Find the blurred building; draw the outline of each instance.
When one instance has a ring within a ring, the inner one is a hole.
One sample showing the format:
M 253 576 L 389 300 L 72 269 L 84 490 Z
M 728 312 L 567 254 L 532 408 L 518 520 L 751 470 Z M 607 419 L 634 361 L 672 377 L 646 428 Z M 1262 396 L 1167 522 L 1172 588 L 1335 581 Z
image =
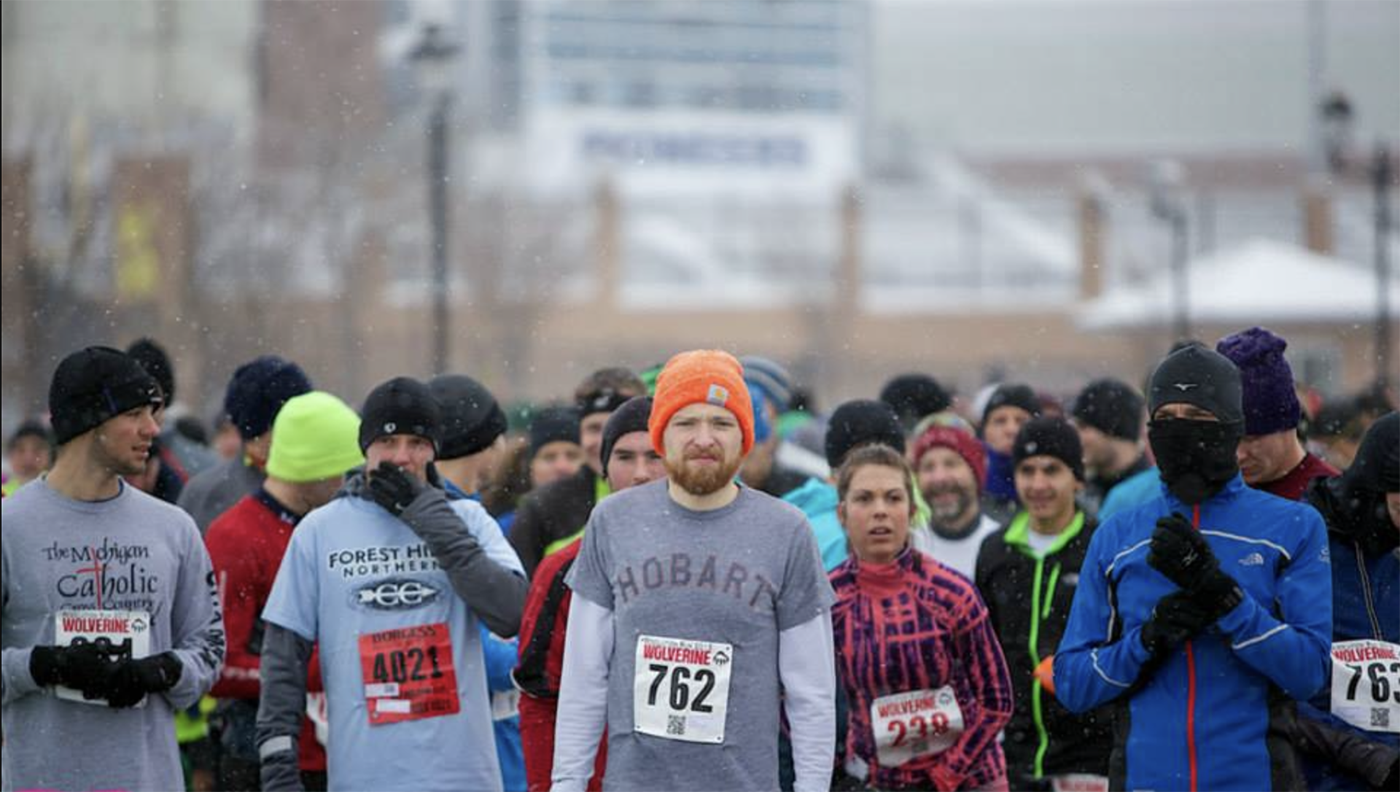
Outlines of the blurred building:
M 1374 259 L 1370 195 L 1356 169 L 1321 185 L 1310 153 L 1314 108 L 1309 63 L 1322 41 L 1327 85 L 1345 89 L 1358 108 L 1358 145 L 1400 128 L 1400 3 L 1220 1 L 1205 15 L 1198 4 L 928 0 L 359 0 L 304 2 L 261 0 L 3 2 L 4 423 L 37 406 L 56 357 L 83 343 L 125 343 L 151 329 L 176 353 L 182 392 L 207 413 L 236 364 L 265 351 L 301 360 L 320 384 L 353 400 L 388 375 L 427 373 L 431 345 L 426 143 L 430 93 L 406 55 L 428 21 L 443 24 L 460 48 L 450 67 L 449 275 L 452 363 L 512 398 L 555 397 L 601 364 L 651 365 L 680 348 L 705 344 L 767 354 L 789 363 L 828 402 L 864 394 L 895 370 L 926 370 L 968 391 L 1007 374 L 1066 393 L 1096 374 L 1138 380 L 1172 340 L 1160 322 L 1105 329 L 1083 318 L 1099 298 L 1155 283 L 1172 258 L 1172 231 L 1152 210 L 1149 164 L 1176 161 L 1190 258 L 1201 261 L 1257 239 L 1306 244 L 1352 276 Z M 1368 322 L 1291 313 L 1282 325 L 1297 371 L 1333 392 L 1357 388 L 1373 376 Z M 1193 328 L 1207 340 L 1238 328 L 1218 319 Z

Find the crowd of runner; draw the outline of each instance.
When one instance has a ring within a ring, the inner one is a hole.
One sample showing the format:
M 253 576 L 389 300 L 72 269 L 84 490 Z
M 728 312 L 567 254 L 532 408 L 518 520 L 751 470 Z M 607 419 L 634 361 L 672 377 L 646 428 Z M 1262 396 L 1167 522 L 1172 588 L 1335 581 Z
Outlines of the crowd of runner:
M 1400 789 L 1400 418 L 1384 388 L 1327 400 L 1293 377 L 1280 336 L 1253 327 L 1212 343 L 1180 342 L 1140 384 L 1102 377 L 1058 398 L 1025 383 L 1001 382 L 961 399 L 927 374 L 899 374 L 876 393 L 823 410 L 773 359 L 691 350 L 645 371 L 603 367 L 562 398 L 510 418 L 486 386 L 464 374 L 393 378 L 360 395 L 320 391 L 295 361 L 259 356 L 232 373 L 216 426 L 207 431 L 176 399 L 173 363 L 156 341 L 75 350 L 51 372 L 47 415 L 22 422 L 7 440 L 3 511 L 3 789 L 110 790 L 1049 790 Z

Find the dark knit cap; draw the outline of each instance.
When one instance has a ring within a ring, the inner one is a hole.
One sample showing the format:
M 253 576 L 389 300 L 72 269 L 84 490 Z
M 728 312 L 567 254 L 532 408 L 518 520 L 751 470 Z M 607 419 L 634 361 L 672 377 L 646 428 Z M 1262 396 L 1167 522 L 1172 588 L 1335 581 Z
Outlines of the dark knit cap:
M 441 445 L 438 458 L 447 460 L 470 456 L 488 448 L 507 431 L 507 418 L 492 393 L 476 380 L 464 375 L 438 375 L 428 382 L 428 388 L 439 404 L 443 424 Z
M 49 407 L 55 442 L 61 445 L 118 415 L 134 408 L 149 405 L 159 408 L 163 402 L 159 384 L 135 359 L 123 352 L 109 347 L 92 346 L 70 354 L 59 364 L 52 378 L 49 393 Z
M 543 408 L 531 420 L 529 434 L 531 459 L 548 443 L 561 441 L 577 444 L 581 443 L 580 414 L 574 407 L 556 406 Z
M 894 448 L 902 454 L 905 450 L 905 435 L 892 407 L 882 401 L 866 400 L 853 400 L 840 405 L 832 414 L 828 423 L 825 440 L 825 452 L 828 463 L 833 470 L 839 468 L 849 452 L 857 447 L 873 443 L 878 443 Z
M 1238 423 L 1243 421 L 1241 382 L 1239 371 L 1228 358 L 1203 346 L 1187 346 L 1167 356 L 1159 365 L 1149 379 L 1148 412 L 1153 416 L 1161 406 L 1174 403 L 1187 403 L 1208 411 L 1223 423 Z
M 1018 465 L 1027 458 L 1044 455 L 1058 459 L 1071 469 L 1076 479 L 1081 481 L 1085 478 L 1082 446 L 1078 433 L 1072 425 L 1062 418 L 1046 416 L 1032 419 L 1022 426 L 1015 439 L 1012 454 L 1014 464 Z
M 1355 492 L 1386 493 L 1400 492 L 1400 413 L 1392 411 L 1372 423 L 1363 437 L 1352 464 L 1342 475 L 1340 481 L 1346 490 Z
M 1144 405 L 1143 398 L 1128 384 L 1116 379 L 1104 378 L 1089 383 L 1076 398 L 1072 412 L 1073 417 L 1081 423 L 1092 427 L 1109 436 L 1136 442 L 1141 436 Z
M 225 411 L 243 439 L 250 440 L 259 437 L 271 429 L 277 413 L 288 400 L 313 390 L 312 384 L 303 370 L 296 364 L 277 356 L 268 355 L 260 357 L 241 366 L 236 370 L 227 387 L 224 403 Z
M 379 385 L 370 392 L 363 405 L 359 433 L 359 443 L 362 453 L 379 437 L 400 434 L 414 435 L 430 440 L 436 452 L 440 452 L 442 444 L 442 417 L 439 405 L 426 384 L 408 377 L 397 377 Z
M 1255 327 L 1223 338 L 1217 345 L 1217 351 L 1232 361 L 1239 371 L 1243 395 L 1245 435 L 1267 435 L 1296 428 L 1301 418 L 1301 408 L 1296 395 L 1292 371 L 1283 354 L 1288 345 L 1284 339 L 1261 327 Z
M 995 389 L 989 398 L 983 412 L 982 421 L 984 425 L 993 411 L 1001 407 L 1011 406 L 1021 408 L 1033 417 L 1040 415 L 1041 410 L 1041 401 L 1035 392 L 1030 386 L 1023 384 L 1002 384 Z
M 652 398 L 648 396 L 638 396 L 630 399 L 613 412 L 604 426 L 601 444 L 601 452 L 602 474 L 606 479 L 608 462 L 615 444 L 621 437 L 634 432 L 648 432 L 648 423 L 652 405 Z
M 172 363 L 166 351 L 152 339 L 143 337 L 130 345 L 127 350 L 127 354 L 133 357 L 157 382 L 161 388 L 166 406 L 174 402 L 175 395 L 175 383 Z
M 947 391 L 934 379 L 928 375 L 916 373 L 905 373 L 890 379 L 881 390 L 879 400 L 891 406 L 907 430 L 911 430 L 925 416 L 946 410 L 951 406 L 951 399 Z

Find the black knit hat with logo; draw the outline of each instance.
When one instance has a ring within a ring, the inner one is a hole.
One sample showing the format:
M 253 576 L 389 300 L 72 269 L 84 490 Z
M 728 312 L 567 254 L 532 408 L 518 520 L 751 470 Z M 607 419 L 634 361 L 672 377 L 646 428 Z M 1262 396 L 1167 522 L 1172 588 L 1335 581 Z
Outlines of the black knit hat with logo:
M 1149 415 L 1153 415 L 1162 406 L 1174 403 L 1186 403 L 1208 411 L 1223 423 L 1239 423 L 1244 420 L 1240 372 L 1232 361 L 1223 355 L 1205 347 L 1192 345 L 1184 347 L 1166 357 L 1158 366 L 1150 378 L 1148 400 Z
M 359 442 L 362 453 L 379 437 L 397 434 L 415 435 L 430 440 L 436 452 L 440 451 L 442 440 L 442 420 L 440 407 L 426 384 L 408 377 L 396 377 L 374 388 L 367 397 L 363 406 L 359 434 Z
M 49 391 L 49 407 L 55 442 L 61 445 L 118 415 L 134 408 L 149 405 L 158 408 L 163 404 L 161 388 L 155 379 L 130 355 L 113 348 L 102 346 L 91 346 L 70 354 L 62 361 L 54 372 Z
M 1085 477 L 1082 446 L 1077 430 L 1061 417 L 1042 416 L 1030 420 L 1021 427 L 1014 441 L 1012 453 L 1014 464 L 1018 465 L 1025 459 L 1036 456 L 1051 456 L 1061 461 L 1070 468 L 1077 480 L 1083 481 Z

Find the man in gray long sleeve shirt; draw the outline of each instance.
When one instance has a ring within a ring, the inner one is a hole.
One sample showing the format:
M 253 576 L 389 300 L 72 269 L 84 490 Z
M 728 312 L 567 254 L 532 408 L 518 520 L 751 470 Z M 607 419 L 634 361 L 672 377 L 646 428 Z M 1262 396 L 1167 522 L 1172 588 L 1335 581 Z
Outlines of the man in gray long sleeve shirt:
M 174 731 L 174 712 L 192 704 L 211 687 L 224 656 L 225 638 L 210 561 L 193 521 L 181 511 L 122 483 L 120 476 L 142 472 L 159 427 L 156 417 L 162 405 L 158 386 L 132 358 L 112 348 L 91 347 L 70 355 L 57 368 L 50 391 L 50 408 L 61 453 L 51 473 L 3 501 L 3 617 L 0 628 L 3 657 L 3 789 L 181 789 L 183 780 Z
M 752 404 L 737 360 L 722 351 L 695 351 L 674 356 L 660 374 L 649 421 L 652 447 L 663 456 L 668 478 L 614 494 L 593 510 L 576 560 L 565 581 L 573 589 L 556 723 L 552 787 L 557 792 L 583 792 L 592 772 L 598 738 L 607 725 L 608 751 L 604 788 L 616 790 L 776 789 L 779 785 L 778 738 L 781 710 L 791 726 L 797 792 L 816 792 L 829 787 L 834 753 L 835 686 L 830 609 L 834 599 L 810 526 L 799 510 L 763 493 L 736 485 L 735 477 L 754 440 Z
M 439 410 L 424 384 L 400 377 L 376 388 L 365 401 L 360 436 L 368 473 L 351 479 L 341 497 L 305 516 L 294 532 L 265 609 L 258 736 L 264 790 L 297 789 L 296 741 L 304 705 L 304 679 L 312 643 L 318 641 L 329 710 L 329 785 L 331 789 L 501 789 L 477 619 L 500 636 L 516 634 L 528 584 L 520 563 L 493 520 L 472 500 L 449 500 L 431 480 L 430 464 L 436 452 L 441 426 Z

